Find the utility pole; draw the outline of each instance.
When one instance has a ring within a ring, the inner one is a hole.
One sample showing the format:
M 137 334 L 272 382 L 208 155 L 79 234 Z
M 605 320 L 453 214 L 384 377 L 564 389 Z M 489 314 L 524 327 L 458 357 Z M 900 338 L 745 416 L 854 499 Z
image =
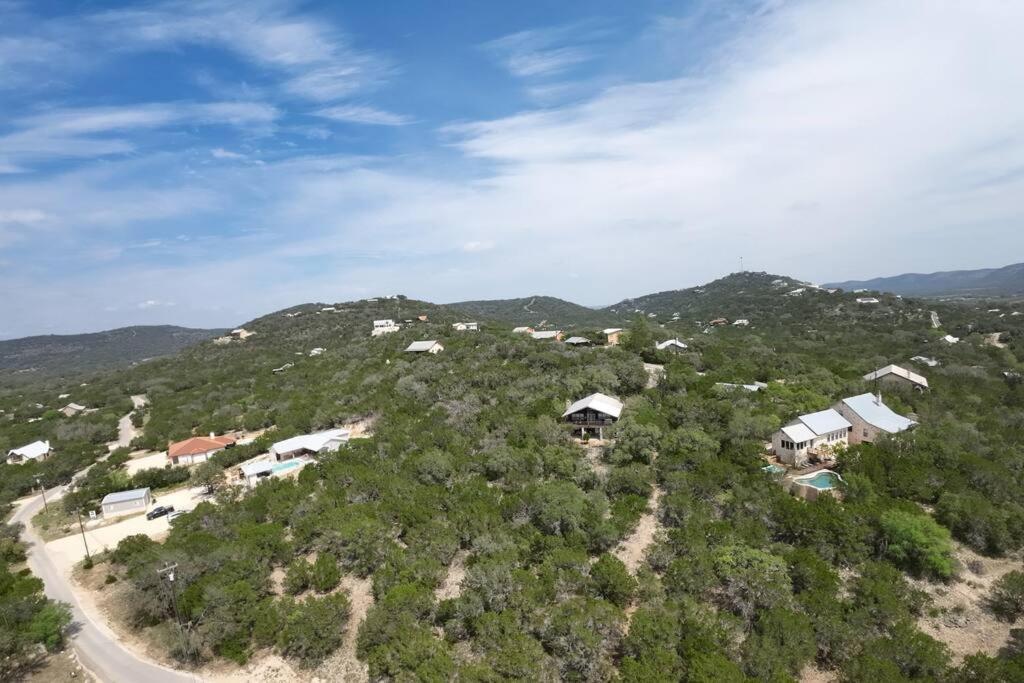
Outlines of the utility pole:
M 87 560 L 91 560 L 85 533 L 84 532 L 84 526 L 82 522 L 81 514 L 80 510 L 76 510 L 80 530 L 85 548 L 86 556 Z
M 45 488 L 41 482 L 40 477 L 36 475 L 35 479 L 36 483 L 40 486 L 41 493 L 44 506 L 44 511 L 48 511 L 48 507 L 45 495 Z
M 178 564 L 174 563 L 165 562 L 164 568 L 156 570 L 159 578 L 168 580 L 171 597 L 172 608 L 182 641 L 182 645 L 186 658 L 190 657 L 191 651 L 188 639 L 181 621 L 176 598 L 175 579 L 175 574 Z

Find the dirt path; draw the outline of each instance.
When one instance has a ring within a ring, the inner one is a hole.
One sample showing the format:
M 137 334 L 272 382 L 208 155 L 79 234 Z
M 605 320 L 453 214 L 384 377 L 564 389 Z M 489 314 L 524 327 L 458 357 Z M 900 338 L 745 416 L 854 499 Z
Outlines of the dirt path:
M 642 566 L 647 550 L 653 543 L 657 534 L 661 529 L 661 524 L 657 517 L 658 504 L 662 493 L 661 489 L 655 485 L 649 502 L 648 510 L 640 519 L 634 531 L 613 550 L 612 554 L 624 563 L 628 571 L 635 575 L 638 569 Z
M 664 366 L 662 365 L 648 363 L 644 363 L 643 366 L 648 375 L 648 379 L 646 384 L 646 388 L 652 388 L 656 387 L 665 373 Z
M 461 586 L 466 574 L 465 561 L 468 556 L 468 552 L 464 550 L 459 550 L 453 558 L 446 575 L 440 586 L 435 591 L 435 596 L 438 601 L 457 598 L 461 593 Z
M 928 593 L 933 599 L 933 607 L 940 611 L 936 616 L 926 616 L 919 620 L 919 625 L 922 630 L 948 646 L 957 662 L 967 655 L 981 651 L 994 656 L 1008 641 L 1011 624 L 997 620 L 994 615 L 985 609 L 985 601 L 994 582 L 1009 571 L 1023 569 L 1024 565 L 1019 558 L 985 558 L 958 544 L 955 555 L 964 568 L 956 581 L 950 584 L 937 584 L 915 581 L 914 585 Z M 980 571 L 975 573 L 971 567 Z
M 609 467 L 602 459 L 603 445 L 585 445 L 585 459 L 595 473 L 602 477 L 607 476 Z
M 114 441 L 108 443 L 108 450 L 113 451 L 119 448 L 125 447 L 129 447 L 132 441 L 138 436 L 140 432 L 132 423 L 132 417 L 135 411 L 143 407 L 147 404 L 147 399 L 145 395 L 132 395 L 133 410 L 120 418 L 118 424 L 118 438 Z

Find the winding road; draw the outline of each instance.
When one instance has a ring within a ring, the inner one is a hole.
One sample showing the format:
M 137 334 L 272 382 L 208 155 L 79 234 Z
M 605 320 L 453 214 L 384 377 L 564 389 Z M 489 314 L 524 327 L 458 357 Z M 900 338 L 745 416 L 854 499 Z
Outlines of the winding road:
M 195 675 L 176 671 L 141 659 L 124 647 L 109 628 L 93 619 L 83 611 L 72 590 L 68 578 L 62 574 L 46 554 L 43 542 L 33 530 L 30 521 L 43 505 L 42 496 L 36 496 L 22 504 L 10 520 L 25 524 L 21 539 L 27 544 L 27 563 L 33 574 L 44 582 L 46 596 L 71 605 L 73 624 L 70 640 L 81 664 L 103 683 L 195 683 L 201 679 Z M 56 487 L 46 492 L 48 502 L 59 500 L 63 492 L 63 487 Z

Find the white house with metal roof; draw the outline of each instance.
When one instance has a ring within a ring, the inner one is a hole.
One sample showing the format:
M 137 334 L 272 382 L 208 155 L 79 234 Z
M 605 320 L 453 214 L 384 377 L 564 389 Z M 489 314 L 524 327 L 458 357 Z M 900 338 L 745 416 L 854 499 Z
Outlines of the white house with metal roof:
M 899 386 L 910 387 L 922 391 L 929 388 L 928 381 L 924 376 L 896 365 L 891 364 L 884 367 L 864 375 L 863 380 L 889 386 Z
M 380 320 L 374 320 L 371 336 L 375 337 L 399 331 L 401 327 L 391 319 L 382 319 Z
M 7 454 L 7 460 L 8 464 L 23 464 L 30 461 L 42 460 L 49 456 L 51 449 L 49 441 L 43 441 L 39 440 L 18 448 L 9 450 Z
M 443 346 L 438 340 L 413 341 L 405 350 L 405 352 L 416 353 L 422 353 L 437 354 L 444 350 Z
M 457 331 L 479 331 L 479 322 L 457 322 L 452 324 L 453 329 Z
M 559 330 L 547 330 L 543 331 L 535 331 L 531 333 L 531 337 L 536 340 L 552 340 L 561 341 L 563 336 L 563 332 Z
M 665 350 L 679 352 L 688 349 L 688 345 L 677 338 L 672 339 L 654 343 L 656 350 Z
M 849 433 L 852 427 L 851 423 L 832 407 L 825 410 L 800 416 L 782 428 L 773 435 L 772 442 L 775 453 L 783 463 L 799 466 L 806 464 L 811 457 L 827 457 L 835 447 L 848 444 Z
M 323 453 L 336 451 L 350 440 L 350 431 L 346 429 L 336 428 L 315 433 L 296 436 L 274 443 L 270 449 L 270 453 L 276 461 L 285 461 L 302 455 Z
M 886 406 L 879 395 L 867 393 L 845 399 L 834 405 L 835 410 L 851 423 L 852 427 L 849 437 L 849 444 L 855 444 L 865 442 L 872 443 L 884 434 L 895 434 L 915 427 L 917 422 L 896 413 Z
M 590 346 L 594 343 L 590 339 L 580 336 L 573 336 L 565 339 L 565 344 L 575 346 Z
M 110 517 L 145 512 L 151 502 L 151 489 L 147 487 L 107 494 L 101 501 L 101 508 L 104 517 Z

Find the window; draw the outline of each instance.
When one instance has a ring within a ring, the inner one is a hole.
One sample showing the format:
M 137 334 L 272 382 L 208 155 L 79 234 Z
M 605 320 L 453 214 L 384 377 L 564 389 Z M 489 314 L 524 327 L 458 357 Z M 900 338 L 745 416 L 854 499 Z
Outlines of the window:
M 863 430 L 863 437 L 865 437 L 865 438 L 869 436 L 868 431 L 865 427 Z

